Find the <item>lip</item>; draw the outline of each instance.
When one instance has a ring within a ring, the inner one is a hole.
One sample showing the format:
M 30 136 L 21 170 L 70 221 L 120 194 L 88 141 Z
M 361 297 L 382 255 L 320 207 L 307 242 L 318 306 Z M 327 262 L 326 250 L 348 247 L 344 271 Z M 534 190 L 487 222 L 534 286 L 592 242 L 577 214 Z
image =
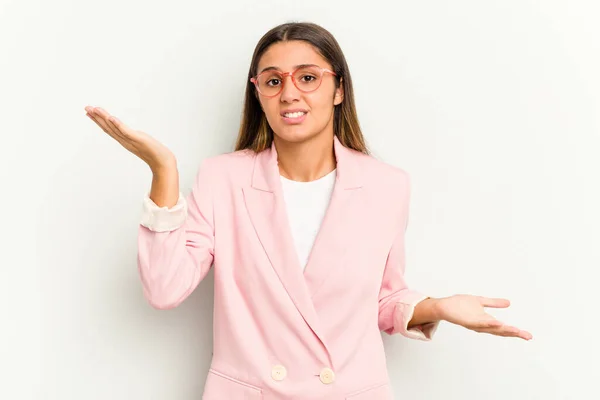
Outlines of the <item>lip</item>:
M 285 124 L 298 124 L 302 123 L 305 119 L 308 113 L 308 111 L 304 109 L 290 109 L 281 112 L 281 116 Z M 284 116 L 285 113 L 291 113 L 293 112 L 304 112 L 304 115 L 294 118 L 289 118 Z
M 308 110 L 304 109 L 300 109 L 298 108 L 296 109 L 290 109 L 282 111 L 280 114 L 283 117 L 285 113 L 301 112 L 308 113 Z

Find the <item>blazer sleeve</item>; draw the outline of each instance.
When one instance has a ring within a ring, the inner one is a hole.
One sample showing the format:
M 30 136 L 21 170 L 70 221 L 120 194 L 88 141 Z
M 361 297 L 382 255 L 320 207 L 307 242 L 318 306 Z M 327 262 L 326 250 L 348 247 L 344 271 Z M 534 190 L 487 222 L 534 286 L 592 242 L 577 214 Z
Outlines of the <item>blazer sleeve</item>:
M 150 197 L 150 193 L 148 191 L 143 200 L 143 211 L 140 224 L 146 227 L 151 231 L 160 232 L 172 231 L 182 226 L 185 222 L 188 210 L 188 205 L 185 196 L 180 192 L 176 205 L 170 208 L 166 207 L 160 207 L 154 203 Z
M 409 288 L 404 278 L 405 266 L 405 234 L 408 223 L 410 195 L 410 182 L 408 174 L 404 171 L 402 182 L 401 192 L 402 206 L 399 231 L 395 238 L 387 258 L 379 296 L 379 316 L 378 321 L 380 329 L 389 335 L 399 333 L 407 338 L 430 341 L 439 325 L 439 321 L 429 323 L 413 327 L 408 330 L 408 324 L 412 318 L 415 307 L 420 301 L 427 299 L 427 295 Z
M 138 232 L 138 254 L 137 259 L 138 269 L 142 284 L 144 296 L 153 307 L 160 309 L 168 309 L 176 307 L 188 297 L 207 274 L 212 265 L 214 257 L 214 228 L 213 193 L 210 182 L 212 178 L 204 160 L 197 172 L 192 190 L 185 198 L 181 193 L 177 204 L 171 208 L 157 206 L 148 197 L 144 199 L 143 213 Z

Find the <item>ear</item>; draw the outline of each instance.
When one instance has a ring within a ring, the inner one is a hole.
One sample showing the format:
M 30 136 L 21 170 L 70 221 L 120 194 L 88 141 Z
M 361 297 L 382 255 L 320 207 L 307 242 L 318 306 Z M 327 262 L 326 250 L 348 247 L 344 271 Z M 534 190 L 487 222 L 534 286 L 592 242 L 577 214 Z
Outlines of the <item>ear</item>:
M 342 103 L 344 97 L 343 82 L 343 77 L 340 78 L 340 83 L 338 88 L 336 88 L 334 100 L 334 106 L 336 106 Z

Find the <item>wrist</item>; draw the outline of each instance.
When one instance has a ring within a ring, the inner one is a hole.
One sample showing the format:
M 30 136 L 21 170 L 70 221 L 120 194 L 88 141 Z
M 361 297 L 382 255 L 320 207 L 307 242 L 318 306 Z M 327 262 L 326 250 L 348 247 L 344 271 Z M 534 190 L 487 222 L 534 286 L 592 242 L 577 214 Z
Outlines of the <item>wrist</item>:
M 443 298 L 430 298 L 431 302 L 431 307 L 433 318 L 437 321 L 439 321 L 444 320 L 443 309 Z
M 414 312 L 412 317 L 408 324 L 409 329 L 415 326 L 425 324 L 434 323 L 441 320 L 441 309 L 439 306 L 440 299 L 428 297 L 421 301 L 416 304 Z
M 160 163 L 155 165 L 151 165 L 150 168 L 154 176 L 159 177 L 166 176 L 170 176 L 177 175 L 178 173 L 177 163 L 176 159 L 169 159 L 163 161 Z

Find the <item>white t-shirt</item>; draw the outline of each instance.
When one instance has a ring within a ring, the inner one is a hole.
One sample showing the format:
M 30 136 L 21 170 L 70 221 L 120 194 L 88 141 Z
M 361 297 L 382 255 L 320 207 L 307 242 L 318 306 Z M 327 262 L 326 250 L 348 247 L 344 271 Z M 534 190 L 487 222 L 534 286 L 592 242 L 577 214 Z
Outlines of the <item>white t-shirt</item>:
M 332 172 L 316 180 L 308 182 L 301 182 L 290 180 L 280 175 L 287 212 L 292 235 L 301 267 L 305 268 L 313 245 L 330 201 L 336 177 L 336 171 L 335 168 Z

